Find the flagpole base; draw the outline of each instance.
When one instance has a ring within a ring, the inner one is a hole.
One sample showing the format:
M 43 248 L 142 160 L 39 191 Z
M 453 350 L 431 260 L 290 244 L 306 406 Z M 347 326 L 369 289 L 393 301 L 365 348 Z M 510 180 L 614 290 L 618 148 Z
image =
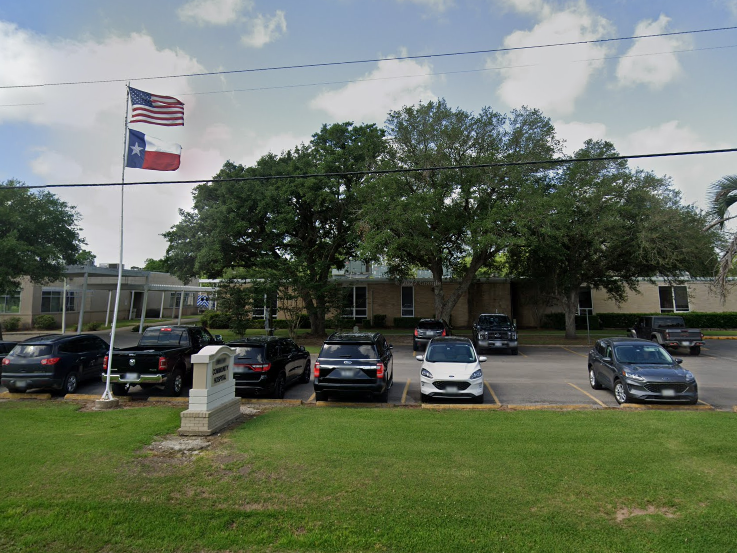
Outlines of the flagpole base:
M 106 399 L 95 400 L 95 410 L 108 410 L 118 408 L 120 404 L 120 400 L 116 398 Z

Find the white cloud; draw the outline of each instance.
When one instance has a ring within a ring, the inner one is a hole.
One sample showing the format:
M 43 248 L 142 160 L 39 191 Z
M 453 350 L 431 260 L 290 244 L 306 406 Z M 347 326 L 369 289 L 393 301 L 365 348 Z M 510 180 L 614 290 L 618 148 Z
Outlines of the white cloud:
M 571 122 L 555 121 L 554 125 L 557 137 L 564 141 L 564 151 L 568 154 L 572 154 L 583 147 L 584 143 L 587 139 L 598 140 L 606 139 L 606 125 L 602 123 L 595 123 Z
M 419 63 L 413 60 L 386 60 L 378 62 L 376 69 L 359 81 L 351 83 L 338 90 L 320 93 L 310 104 L 312 108 L 326 111 L 335 121 L 347 121 L 383 123 L 389 111 L 399 109 L 406 105 L 413 105 L 419 102 L 434 100 L 437 96 L 430 90 L 432 66 L 426 63 Z
M 682 191 L 685 204 L 695 203 L 703 208 L 707 207 L 706 192 L 709 185 L 725 175 L 734 173 L 733 154 L 710 154 L 678 157 L 650 158 L 630 160 L 630 166 L 638 166 L 658 174 L 672 177 L 674 186 Z M 684 126 L 677 119 L 656 126 L 644 128 L 613 141 L 619 152 L 624 155 L 728 148 L 733 145 L 711 141 L 700 136 L 696 131 Z
M 675 79 L 681 72 L 681 66 L 675 53 L 664 53 L 686 48 L 691 45 L 691 40 L 684 36 L 662 36 L 635 40 L 632 46 L 618 64 L 616 75 L 620 86 L 634 86 L 640 84 L 644 84 L 653 89 L 659 89 L 669 82 Z M 670 19 L 662 14 L 657 21 L 647 20 L 642 21 L 636 26 L 635 35 L 645 35 L 665 33 Z
M 498 54 L 495 60 L 488 59 L 486 68 L 509 67 L 499 71 L 503 80 L 497 91 L 502 100 L 512 107 L 524 105 L 540 109 L 547 113 L 569 114 L 574 110 L 576 100 L 584 93 L 594 73 L 605 65 L 603 59 L 610 47 L 596 44 L 580 44 L 580 45 L 521 50 Z M 504 47 L 520 47 L 558 43 L 597 40 L 611 32 L 611 24 L 604 18 L 591 13 L 583 1 L 562 11 L 553 12 L 547 4 L 531 0 L 525 1 L 518 0 L 515 4 L 520 9 L 534 9 L 543 19 L 531 31 L 515 31 L 504 39 Z
M 287 29 L 285 14 L 282 10 L 277 10 L 273 17 L 269 17 L 259 14 L 254 17 L 249 19 L 247 23 L 248 33 L 242 36 L 241 40 L 244 45 L 251 47 L 260 48 L 280 37 Z
M 182 21 L 199 24 L 226 25 L 238 21 L 241 13 L 244 9 L 252 9 L 253 5 L 252 0 L 192 0 L 182 6 L 177 10 L 177 14 Z
M 527 14 L 534 14 L 539 15 L 544 18 L 550 14 L 551 10 L 550 6 L 543 0 L 498 0 L 498 3 L 520 13 Z
M 441 13 L 451 7 L 455 5 L 455 0 L 398 0 L 401 2 L 409 2 L 420 5 L 428 7 L 430 10 Z
M 733 16 L 737 17 L 737 0 L 722 0 L 722 2 L 725 6 L 732 14 Z

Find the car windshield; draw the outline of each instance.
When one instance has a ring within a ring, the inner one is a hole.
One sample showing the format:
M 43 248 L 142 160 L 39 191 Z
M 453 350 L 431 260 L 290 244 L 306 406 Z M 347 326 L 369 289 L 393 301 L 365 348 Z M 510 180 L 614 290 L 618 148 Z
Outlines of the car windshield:
M 621 363 L 634 364 L 652 364 L 673 365 L 673 358 L 661 347 L 656 345 L 649 345 L 625 345 L 615 346 L 614 350 L 616 357 Z
M 9 355 L 13 356 L 25 358 L 41 357 L 51 355 L 53 349 L 51 345 L 45 344 L 36 344 L 32 345 L 16 345 Z
M 324 344 L 319 357 L 328 358 L 363 359 L 376 359 L 377 357 L 374 348 L 371 344 Z
M 508 317 L 504 315 L 487 315 L 479 317 L 478 324 L 479 327 L 487 329 L 496 328 L 505 328 L 511 325 L 510 321 Z
M 259 345 L 249 346 L 248 344 L 243 346 L 235 346 L 236 353 L 235 356 L 237 360 L 245 360 L 256 363 L 261 363 L 264 359 L 264 347 Z
M 442 321 L 433 320 L 431 321 L 420 321 L 417 328 L 423 330 L 443 330 L 444 327 Z
M 469 363 L 474 362 L 476 358 L 473 348 L 470 344 L 458 343 L 449 344 L 431 344 L 425 356 L 425 360 L 429 362 Z
M 140 340 L 138 345 L 179 345 L 182 340 L 182 337 L 186 335 L 186 331 L 183 329 L 161 328 L 163 329 L 154 329 L 146 330 Z
M 685 328 L 685 323 L 681 317 L 663 317 L 655 320 L 655 328 Z

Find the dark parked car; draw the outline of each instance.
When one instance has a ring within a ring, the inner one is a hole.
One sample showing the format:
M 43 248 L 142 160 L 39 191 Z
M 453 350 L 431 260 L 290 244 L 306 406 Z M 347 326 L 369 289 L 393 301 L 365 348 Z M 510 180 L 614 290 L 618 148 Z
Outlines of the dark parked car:
M 310 381 L 311 362 L 310 355 L 304 347 L 298 346 L 292 339 L 270 336 L 251 336 L 239 340 L 231 341 L 227 345 L 235 349 L 236 353 L 234 361 L 234 379 L 237 392 L 250 392 L 258 395 L 265 394 L 279 399 L 283 398 L 287 386 L 296 382 L 306 383 Z
M 508 349 L 509 353 L 513 355 L 518 355 L 518 339 L 516 327 L 508 316 L 503 314 L 481 314 L 473 326 L 473 344 L 477 351 L 496 349 Z
M 2 361 L 6 356 L 13 348 L 18 342 L 4 341 L 0 340 L 0 376 L 2 373 Z
M 109 344 L 96 335 L 81 334 L 77 335 L 67 335 L 53 334 L 34 337 L 17 344 L 2 362 L 3 368 L 1 383 L 11 392 L 21 392 L 38 388 L 51 389 L 65 394 L 74 393 L 82 380 L 99 379 L 103 366 L 103 362 L 109 348 Z
M 695 405 L 698 400 L 698 388 L 694 375 L 689 371 L 681 367 L 682 360 L 673 358 L 662 346 L 647 340 L 628 338 L 609 338 L 598 340 L 588 356 L 588 369 L 591 388 L 598 389 L 604 387 L 613 391 L 616 401 L 620 404 L 635 400 L 650 401 L 684 402 Z
M 392 347 L 381 333 L 333 333 L 324 343 L 314 367 L 314 378 L 313 383 L 317 402 L 327 400 L 329 394 L 337 394 L 364 392 L 372 394 L 382 402 L 388 401 L 389 390 L 393 384 L 393 360 Z
M 452 332 L 450 327 L 443 319 L 421 319 L 414 331 L 413 346 L 414 351 L 424 350 L 433 338 L 443 336 L 451 336 Z

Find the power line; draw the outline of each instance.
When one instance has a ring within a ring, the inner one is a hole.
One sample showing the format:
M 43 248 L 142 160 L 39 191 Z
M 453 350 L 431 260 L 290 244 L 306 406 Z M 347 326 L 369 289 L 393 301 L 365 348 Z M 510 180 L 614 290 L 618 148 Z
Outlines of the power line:
M 455 56 L 485 54 L 528 50 L 555 47 L 602 43 L 640 39 L 701 33 L 735 30 L 737 26 L 702 29 L 687 31 L 638 35 L 623 37 L 577 41 L 526 46 L 487 49 L 445 53 L 408 56 L 390 57 L 304 64 L 206 72 L 147 77 L 129 77 L 125 78 L 59 82 L 21 85 L 2 85 L 0 89 L 31 88 L 50 86 L 61 86 L 87 84 L 94 84 L 165 79 L 261 72 L 294 69 L 310 68 L 373 63 L 384 61 L 395 61 L 438 58 Z
M 189 184 L 225 182 L 281 180 L 288 179 L 303 179 L 321 177 L 336 177 L 378 175 L 455 170 L 529 166 L 538 165 L 558 165 L 585 162 L 667 157 L 737 152 L 737 148 L 658 153 L 586 158 L 567 158 L 513 162 L 507 162 L 411 168 L 321 173 L 241 177 L 237 178 L 157 181 L 147 181 L 116 183 L 78 183 L 41 185 L 0 186 L 0 190 L 13 189 L 34 189 L 57 188 L 129 186 L 171 184 Z

